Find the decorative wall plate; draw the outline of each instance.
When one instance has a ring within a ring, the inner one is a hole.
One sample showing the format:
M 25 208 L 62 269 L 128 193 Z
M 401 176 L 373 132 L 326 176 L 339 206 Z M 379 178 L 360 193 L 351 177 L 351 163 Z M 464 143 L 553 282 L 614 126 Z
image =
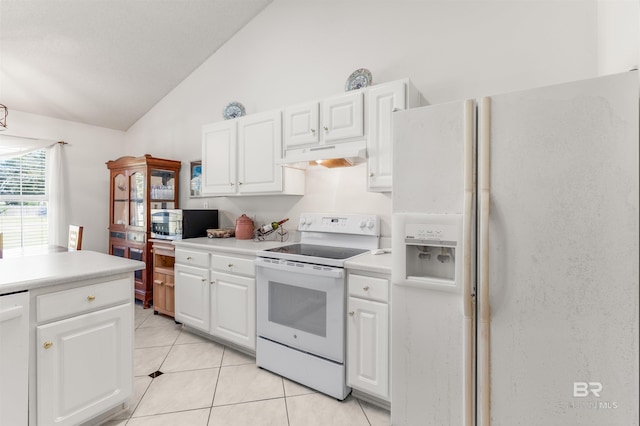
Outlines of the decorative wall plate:
M 370 71 L 364 68 L 362 68 L 353 72 L 349 77 L 346 82 L 345 87 L 345 91 L 355 90 L 367 87 L 372 84 L 372 75 Z
M 241 103 L 237 102 L 230 102 L 223 110 L 223 119 L 231 119 L 243 116 L 246 114 L 245 107 Z

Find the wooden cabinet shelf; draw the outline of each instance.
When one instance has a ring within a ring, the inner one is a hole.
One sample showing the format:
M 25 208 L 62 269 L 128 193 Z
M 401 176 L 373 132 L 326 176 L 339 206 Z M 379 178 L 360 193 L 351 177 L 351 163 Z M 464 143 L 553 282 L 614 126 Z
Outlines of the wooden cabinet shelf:
M 154 273 L 173 274 L 174 272 L 173 266 L 169 268 L 170 267 L 159 267 L 154 265 Z M 154 251 L 154 255 L 158 255 L 155 253 Z
M 163 240 L 151 240 L 153 244 L 152 248 L 153 256 L 153 305 L 154 313 L 159 313 L 173 317 L 175 317 L 174 275 L 175 252 L 173 244 L 169 241 Z
M 139 260 L 146 262 L 146 268 L 135 273 L 135 297 L 143 302 L 144 308 L 148 308 L 153 298 L 153 281 L 152 242 L 149 241 L 151 229 L 150 213 L 151 209 L 179 209 L 178 203 L 179 173 L 182 162 L 152 157 L 148 154 L 140 157 L 123 157 L 106 163 L 110 173 L 110 195 L 109 254 Z

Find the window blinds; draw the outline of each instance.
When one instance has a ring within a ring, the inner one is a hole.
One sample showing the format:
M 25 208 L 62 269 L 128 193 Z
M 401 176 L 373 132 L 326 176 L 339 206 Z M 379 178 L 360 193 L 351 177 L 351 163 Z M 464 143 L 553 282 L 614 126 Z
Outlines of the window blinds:
M 4 235 L 4 247 L 8 248 L 43 244 L 47 244 L 48 236 L 47 211 L 46 176 L 46 151 L 42 149 L 20 156 L 0 161 L 0 230 Z

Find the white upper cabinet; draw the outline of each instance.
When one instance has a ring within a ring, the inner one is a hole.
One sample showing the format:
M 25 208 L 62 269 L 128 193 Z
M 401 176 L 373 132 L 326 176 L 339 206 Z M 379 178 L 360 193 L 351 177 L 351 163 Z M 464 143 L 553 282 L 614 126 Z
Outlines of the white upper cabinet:
M 392 184 L 393 145 L 392 124 L 392 114 L 395 109 L 406 109 L 405 84 L 402 80 L 390 83 L 374 86 L 369 90 L 368 103 L 368 109 L 370 129 L 367 145 L 368 159 L 368 190 L 373 191 L 390 191 Z
M 284 131 L 285 147 L 290 148 L 305 145 L 317 144 L 319 141 L 319 102 L 310 103 L 289 107 L 284 110 Z
M 282 167 L 275 163 L 282 157 L 282 140 L 281 117 L 280 111 L 273 111 L 244 117 L 238 120 L 238 193 L 282 192 Z
M 202 192 L 210 194 L 234 194 L 236 191 L 236 169 L 237 165 L 236 144 L 237 136 L 236 121 L 229 120 L 203 126 L 202 133 Z
M 367 150 L 367 171 L 368 175 L 367 186 L 368 191 L 387 192 L 392 191 L 393 142 L 392 123 L 394 111 L 420 106 L 422 102 L 421 96 L 407 79 L 373 86 L 368 89 L 367 98 L 368 127 Z
M 202 137 L 202 194 L 206 196 L 226 195 L 277 194 L 304 195 L 304 170 L 281 165 L 337 158 L 347 158 L 356 163 L 367 161 L 367 191 L 388 192 L 392 191 L 393 140 L 392 127 L 393 111 L 420 106 L 426 103 L 407 78 L 348 92 L 319 100 L 299 104 L 276 111 L 255 114 L 226 121 L 203 126 Z
M 364 136 L 364 116 L 363 93 L 360 91 L 357 92 L 352 92 L 326 99 L 322 103 L 323 107 L 322 109 L 323 133 L 324 141 L 329 142 Z
M 359 156 L 366 157 L 366 150 L 364 116 L 364 92 L 361 90 L 335 96 L 319 101 L 310 102 L 285 108 L 284 113 L 284 163 L 311 161 L 320 159 Z
M 276 110 L 202 126 L 202 195 L 282 194 L 302 195 L 304 191 L 304 171 L 285 167 L 278 163 L 282 156 L 282 121 L 281 110 Z

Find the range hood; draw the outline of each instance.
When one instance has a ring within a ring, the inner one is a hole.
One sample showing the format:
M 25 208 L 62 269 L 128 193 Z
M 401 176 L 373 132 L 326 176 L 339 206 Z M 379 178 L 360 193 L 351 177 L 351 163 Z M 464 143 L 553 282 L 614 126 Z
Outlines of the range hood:
M 347 160 L 341 166 L 348 165 L 347 162 L 351 165 L 360 163 L 367 159 L 366 140 L 333 144 L 322 144 L 309 147 L 305 147 L 285 150 L 284 158 L 276 162 L 283 165 L 287 164 L 315 162 L 321 165 L 325 161 L 329 164 L 333 164 L 328 160 L 343 159 Z

